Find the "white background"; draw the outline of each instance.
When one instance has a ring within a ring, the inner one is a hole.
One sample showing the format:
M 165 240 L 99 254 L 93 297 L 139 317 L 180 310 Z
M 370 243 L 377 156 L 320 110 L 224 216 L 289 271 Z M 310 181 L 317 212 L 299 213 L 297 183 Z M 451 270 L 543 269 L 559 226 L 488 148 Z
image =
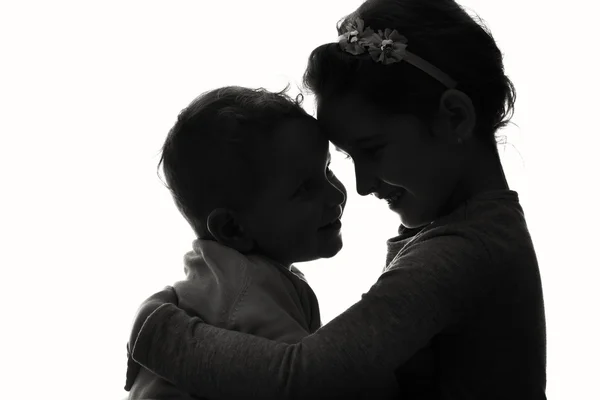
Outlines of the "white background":
M 160 148 L 179 111 L 204 90 L 232 84 L 280 90 L 288 81 L 298 85 L 310 51 L 319 44 L 336 40 L 335 23 L 361 3 L 357 0 L 247 1 L 154 1 L 0 2 L 0 165 L 2 188 L 0 215 L 0 272 L 2 312 L 0 334 L 2 398 L 123 399 L 126 359 L 125 345 L 131 321 L 139 303 L 155 291 L 183 277 L 182 258 L 194 238 L 155 173 Z M 487 22 L 504 54 L 507 73 L 516 85 L 518 97 L 514 123 L 503 131 L 510 144 L 500 149 L 511 187 L 519 192 L 538 255 L 545 293 L 548 335 L 548 399 L 597 399 L 599 344 L 597 258 L 599 219 L 595 206 L 598 202 L 598 99 L 597 22 L 585 1 L 555 2 L 465 0 L 462 4 L 474 10 Z M 356 195 L 352 163 L 335 154 L 332 167 L 348 188 L 349 196 L 343 231 L 346 246 L 335 259 L 301 265 L 320 300 L 324 323 L 347 308 L 373 285 L 385 261 L 385 239 L 395 235 L 399 220 L 382 201 Z M 312 112 L 312 98 L 305 105 Z

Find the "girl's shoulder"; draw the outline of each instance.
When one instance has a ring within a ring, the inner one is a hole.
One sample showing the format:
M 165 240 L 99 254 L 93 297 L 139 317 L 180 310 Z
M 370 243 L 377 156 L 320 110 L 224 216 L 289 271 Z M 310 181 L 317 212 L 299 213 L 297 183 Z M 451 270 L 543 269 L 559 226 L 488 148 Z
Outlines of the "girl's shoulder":
M 518 195 L 512 191 L 499 191 L 482 194 L 466 202 L 452 213 L 441 218 L 416 232 L 412 231 L 404 238 L 395 238 L 388 241 L 389 250 L 396 253 L 386 270 L 412 260 L 423 262 L 436 258 L 446 259 L 453 263 L 499 264 L 516 257 L 522 257 L 522 252 L 533 253 L 533 247 L 523 212 L 518 200 Z

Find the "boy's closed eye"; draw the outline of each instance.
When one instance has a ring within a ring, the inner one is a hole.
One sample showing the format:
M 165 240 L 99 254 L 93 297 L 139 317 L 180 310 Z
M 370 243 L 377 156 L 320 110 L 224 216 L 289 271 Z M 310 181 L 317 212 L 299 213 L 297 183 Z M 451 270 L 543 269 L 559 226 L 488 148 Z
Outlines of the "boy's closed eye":
M 296 197 L 310 193 L 314 186 L 313 181 L 312 179 L 308 179 L 301 184 L 300 185 L 296 190 L 293 195 L 293 197 Z M 330 169 L 331 161 L 329 158 L 325 171 L 326 172 L 326 176 L 328 179 L 332 177 L 334 172 Z
M 308 192 L 307 183 L 308 182 L 303 182 L 294 193 L 295 194 L 291 197 L 298 197 L 307 193 Z

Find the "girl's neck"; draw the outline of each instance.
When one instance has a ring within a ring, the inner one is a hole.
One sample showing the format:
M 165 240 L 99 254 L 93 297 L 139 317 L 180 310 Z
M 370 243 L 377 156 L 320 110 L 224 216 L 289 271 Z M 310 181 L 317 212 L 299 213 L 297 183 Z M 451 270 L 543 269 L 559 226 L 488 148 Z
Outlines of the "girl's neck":
M 466 143 L 467 148 L 464 149 L 467 155 L 463 168 L 463 176 L 450 198 L 446 208 L 449 213 L 461 204 L 480 193 L 495 191 L 510 190 L 497 149 L 486 146 L 478 141 L 474 140 L 470 143 Z

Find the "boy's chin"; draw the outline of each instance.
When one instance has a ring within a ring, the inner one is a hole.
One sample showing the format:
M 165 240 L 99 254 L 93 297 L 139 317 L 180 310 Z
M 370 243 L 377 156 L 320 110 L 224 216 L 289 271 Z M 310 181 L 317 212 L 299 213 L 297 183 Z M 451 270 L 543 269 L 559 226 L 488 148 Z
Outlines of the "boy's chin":
M 305 253 L 305 255 L 297 257 L 293 263 L 299 263 L 315 261 L 321 259 L 326 259 L 331 258 L 338 254 L 342 248 L 343 244 L 341 234 L 338 237 L 332 240 L 328 240 L 326 243 L 322 243 L 315 251 L 309 253 Z
M 340 234 L 335 239 L 331 240 L 326 243 L 324 243 L 320 250 L 319 254 L 319 258 L 332 258 L 340 252 L 343 247 L 343 242 Z

